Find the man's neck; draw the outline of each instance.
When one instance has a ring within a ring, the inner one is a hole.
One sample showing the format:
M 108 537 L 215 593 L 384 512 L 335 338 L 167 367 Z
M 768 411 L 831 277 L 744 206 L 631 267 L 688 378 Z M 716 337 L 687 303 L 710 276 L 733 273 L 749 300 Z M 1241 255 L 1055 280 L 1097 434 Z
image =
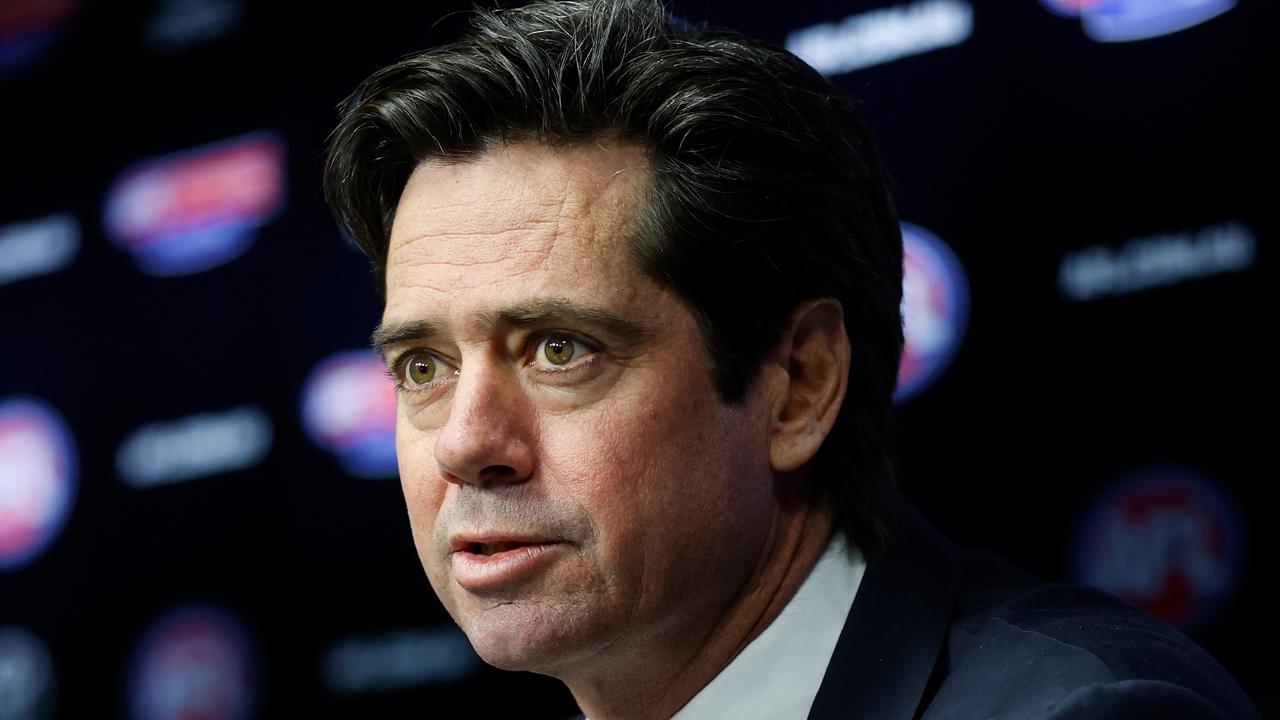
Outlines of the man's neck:
M 762 561 L 720 618 L 710 629 L 676 628 L 666 636 L 665 647 L 653 647 L 628 659 L 626 668 L 581 678 L 563 677 L 585 715 L 592 720 L 670 718 L 718 674 L 781 613 L 823 553 L 833 532 L 830 511 L 806 503 L 780 509 L 779 521 Z M 703 643 L 690 643 L 690 633 L 705 632 Z

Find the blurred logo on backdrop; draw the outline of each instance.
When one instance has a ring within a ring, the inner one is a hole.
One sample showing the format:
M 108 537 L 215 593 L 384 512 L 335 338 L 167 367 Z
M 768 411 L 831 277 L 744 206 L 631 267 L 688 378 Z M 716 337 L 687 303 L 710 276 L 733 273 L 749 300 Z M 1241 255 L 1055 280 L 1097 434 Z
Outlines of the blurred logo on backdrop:
M 48 652 L 41 640 L 28 630 L 18 626 L 0 626 L 0 720 L 42 720 L 53 717 L 54 691 L 55 683 L 53 665 Z
M 196 414 L 173 420 L 148 424 L 132 432 L 121 444 L 116 457 L 116 470 L 126 484 L 140 488 L 188 481 L 212 475 L 244 469 L 258 464 L 269 454 L 272 441 L 272 423 L 264 410 L 251 406 L 243 406 L 221 411 Z
M 385 365 L 373 350 L 355 350 L 336 353 L 321 362 L 311 373 L 304 386 L 301 411 L 303 424 L 310 437 L 318 446 L 335 454 L 346 471 L 353 476 L 364 478 L 386 478 L 396 476 L 395 437 L 396 395 L 393 383 L 387 376 Z
M 262 131 L 137 162 L 119 174 L 108 192 L 104 212 L 105 232 L 118 247 L 130 254 L 141 271 L 154 276 L 175 276 L 200 272 L 226 263 L 245 253 L 257 237 L 258 228 L 274 219 L 282 210 L 285 199 L 285 143 L 275 132 Z
M 902 307 L 905 341 L 894 398 L 896 402 L 902 402 L 920 393 L 944 372 L 957 352 L 967 327 L 969 308 L 969 291 L 964 269 L 952 250 L 934 234 L 918 226 L 903 221 L 904 271 Z
M 252 717 L 257 706 L 258 678 L 253 649 L 242 623 L 228 611 L 212 605 L 194 604 L 175 609 L 157 619 L 143 635 L 135 651 L 128 677 L 128 716 L 133 720 L 236 720 Z
M 1132 239 L 1117 247 L 1101 244 L 1065 252 L 1059 266 L 1058 283 L 1061 295 L 1070 301 L 1083 302 L 1109 296 L 1122 295 L 1221 274 L 1246 270 L 1254 266 L 1257 255 L 1257 239 L 1250 226 L 1238 221 L 1229 221 L 1200 228 L 1158 234 Z
M 4 0 L 0 5 L 0 80 L 15 75 L 28 69 L 36 63 L 51 49 L 62 29 L 80 4 L 74 0 Z
M 78 462 L 71 434 L 63 420 L 54 409 L 42 401 L 28 397 L 0 398 L 0 572 L 27 564 L 48 547 L 63 529 L 72 507 L 77 487 Z
M 836 23 L 823 23 L 795 30 L 788 35 L 785 41 L 786 48 L 824 75 L 836 75 L 959 44 L 968 39 L 973 31 L 973 7 L 964 0 L 918 0 L 914 2 L 870 10 L 849 16 Z
M 1042 4 L 1056 14 L 1067 17 L 1080 17 L 1086 37 L 1098 42 L 1120 42 L 1140 40 L 1166 35 L 1203 23 L 1225 12 L 1235 6 L 1236 0 L 1041 0 Z
M 0 225 L 0 285 L 18 281 L 22 279 L 55 272 L 69 265 L 74 258 L 80 246 L 81 226 L 70 212 L 61 212 L 39 218 Z
M 386 692 L 415 687 L 461 681 L 471 676 L 483 665 L 465 635 L 455 624 L 431 629 L 408 628 L 377 635 L 357 635 L 338 639 L 321 658 L 321 674 L 328 689 L 333 695 L 346 696 Z
M 182 51 L 214 42 L 229 35 L 241 25 L 245 11 L 244 0 L 157 0 L 145 21 L 143 34 L 146 45 L 153 51 L 162 53 Z
M 1079 529 L 1075 547 L 1077 580 L 1113 593 L 1189 633 L 1209 621 L 1234 588 L 1239 571 L 1242 540 L 1241 524 L 1233 502 L 1221 487 L 1199 473 L 1179 466 L 1149 466 L 1122 477 L 1101 493 L 1089 507 Z

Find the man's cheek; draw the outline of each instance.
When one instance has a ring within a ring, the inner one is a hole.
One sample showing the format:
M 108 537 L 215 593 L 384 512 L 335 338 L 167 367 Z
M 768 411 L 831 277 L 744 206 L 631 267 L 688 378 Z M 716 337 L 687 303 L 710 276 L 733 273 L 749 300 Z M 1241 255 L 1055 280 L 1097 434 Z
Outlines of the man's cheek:
M 414 505 L 431 504 L 438 506 L 440 500 L 436 496 L 443 491 L 443 481 L 439 476 L 438 465 L 434 457 L 434 435 L 420 432 L 402 420 L 397 422 L 396 435 L 396 454 L 401 483 L 406 501 L 410 503 L 410 512 L 414 510 Z
M 400 472 L 400 481 L 414 543 L 421 562 L 438 594 L 447 574 L 441 563 L 435 537 L 435 522 L 448 485 L 439 476 L 429 439 L 398 422 L 396 439 L 397 459 Z

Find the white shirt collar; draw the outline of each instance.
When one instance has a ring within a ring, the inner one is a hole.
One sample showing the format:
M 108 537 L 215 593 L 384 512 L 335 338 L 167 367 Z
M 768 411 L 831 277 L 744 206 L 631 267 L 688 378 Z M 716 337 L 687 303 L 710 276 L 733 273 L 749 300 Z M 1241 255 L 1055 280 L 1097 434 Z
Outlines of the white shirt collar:
M 844 535 L 837 533 L 805 580 L 777 618 L 674 716 L 672 720 L 718 720 L 723 718 L 805 720 L 816 696 L 866 568 L 865 558 L 857 548 L 850 549 Z

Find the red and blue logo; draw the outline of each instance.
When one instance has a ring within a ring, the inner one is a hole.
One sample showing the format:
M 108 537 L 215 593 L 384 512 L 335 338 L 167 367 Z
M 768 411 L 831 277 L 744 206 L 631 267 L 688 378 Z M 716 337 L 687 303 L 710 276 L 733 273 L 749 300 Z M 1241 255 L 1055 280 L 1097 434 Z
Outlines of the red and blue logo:
M 918 394 L 938 378 L 947 368 L 957 351 L 967 327 L 969 308 L 969 288 L 963 266 L 949 247 L 934 234 L 918 226 L 903 221 L 904 271 L 902 308 L 905 340 L 894 398 L 899 404 Z
M 131 254 L 141 271 L 154 276 L 175 276 L 195 273 L 227 263 L 246 252 L 256 239 L 258 228 L 274 219 L 283 209 L 286 192 L 285 144 L 277 133 L 262 131 L 142 161 L 121 172 L 108 193 L 104 213 L 105 232 L 118 247 Z
M 29 563 L 54 541 L 66 523 L 76 495 L 78 479 L 78 461 L 71 435 L 65 422 L 55 410 L 42 401 L 27 396 L 0 400 L 0 571 L 13 569 Z
M 1080 525 L 1076 546 L 1076 570 L 1079 581 L 1113 593 L 1189 633 L 1206 624 L 1233 590 L 1239 574 L 1243 541 L 1239 516 L 1229 496 L 1213 482 L 1190 469 L 1174 466 L 1151 466 L 1122 477 L 1095 500 Z
M 0 78 L 15 75 L 27 69 L 45 55 L 54 44 L 62 29 L 75 11 L 78 4 L 75 0 L 6 0 L 0 3 Z
M 319 446 L 337 455 L 344 469 L 353 476 L 364 478 L 383 478 L 397 476 L 395 445 L 396 391 L 386 374 L 386 366 L 373 350 L 339 352 L 324 360 L 313 370 L 304 387 L 302 405 L 303 424 L 312 440 Z
M 253 647 L 241 622 L 228 611 L 212 605 L 194 604 L 177 608 L 157 619 L 144 634 L 135 651 L 128 678 L 128 716 L 134 720 L 240 720 L 252 717 L 257 706 L 258 676 Z
M 1122 42 L 1140 40 L 1171 34 L 1205 22 L 1235 7 L 1235 0 L 1041 0 L 1042 4 L 1056 14 L 1066 17 L 1080 17 L 1086 35 L 1091 39 L 1100 42 Z

